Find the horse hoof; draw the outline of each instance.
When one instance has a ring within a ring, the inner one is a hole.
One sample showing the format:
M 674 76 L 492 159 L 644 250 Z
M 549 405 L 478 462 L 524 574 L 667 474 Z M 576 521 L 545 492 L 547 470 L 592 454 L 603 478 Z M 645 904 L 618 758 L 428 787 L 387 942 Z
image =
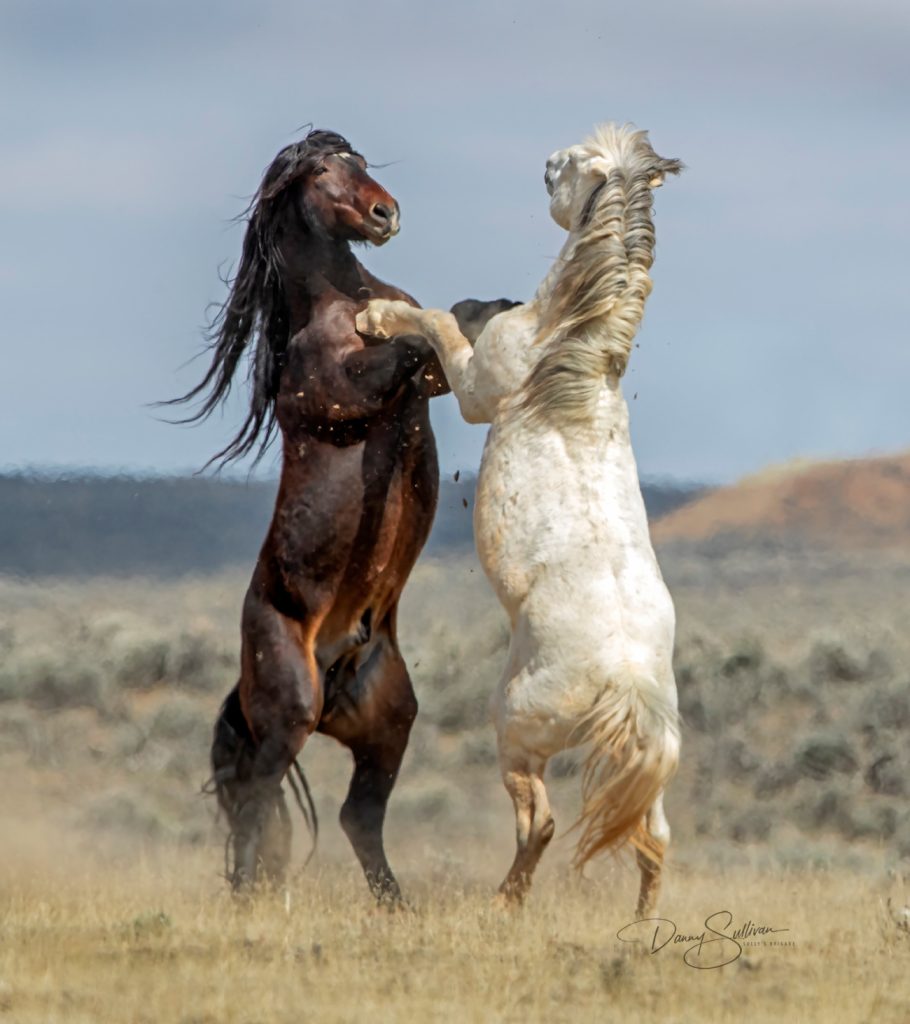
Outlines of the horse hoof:
M 382 898 L 377 901 L 372 911 L 373 915 L 391 916 L 392 915 L 410 915 L 415 913 L 414 907 L 402 897 L 395 898 Z
M 255 886 L 251 883 L 247 881 L 238 882 L 232 879 L 231 892 L 231 896 L 235 905 L 242 908 L 249 908 L 255 903 Z
M 381 314 L 371 310 L 369 308 L 356 314 L 355 321 L 355 325 L 358 332 L 365 335 L 381 339 L 386 339 L 390 336 L 383 328 L 381 324 Z
M 497 913 L 513 913 L 518 910 L 523 906 L 523 899 L 515 894 L 499 891 L 493 898 L 491 902 L 491 906 Z

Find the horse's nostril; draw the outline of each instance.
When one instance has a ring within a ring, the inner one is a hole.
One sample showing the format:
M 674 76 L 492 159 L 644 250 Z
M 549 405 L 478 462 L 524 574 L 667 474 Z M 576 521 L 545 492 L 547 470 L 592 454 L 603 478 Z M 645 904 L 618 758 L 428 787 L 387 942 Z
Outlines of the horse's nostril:
M 379 220 L 386 221 L 390 221 L 392 216 L 391 210 L 383 204 L 377 203 L 372 208 L 372 215 Z

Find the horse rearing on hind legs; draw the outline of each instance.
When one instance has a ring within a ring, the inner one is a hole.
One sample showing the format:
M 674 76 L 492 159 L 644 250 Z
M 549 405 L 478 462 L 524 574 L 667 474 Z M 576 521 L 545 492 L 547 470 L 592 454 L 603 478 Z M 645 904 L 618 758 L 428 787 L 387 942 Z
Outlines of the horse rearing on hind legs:
M 281 783 L 308 736 L 316 729 L 351 748 L 355 768 L 340 818 L 375 896 L 397 902 L 401 895 L 383 848 L 383 821 L 418 706 L 395 633 L 399 595 L 432 526 L 438 487 L 437 455 L 429 420 L 429 398 L 448 389 L 429 343 L 417 336 L 379 345 L 355 332 L 355 316 L 371 295 L 413 303 L 409 295 L 372 277 L 351 252 L 350 242 L 385 243 L 399 231 L 398 203 L 368 174 L 366 162 L 339 134 L 312 130 L 303 141 L 284 148 L 268 168 L 249 209 L 240 265 L 213 331 L 212 362 L 201 384 L 179 401 L 203 398 L 194 420 L 208 416 L 227 395 L 245 350 L 251 352 L 251 405 L 238 435 L 214 458 L 226 461 L 266 446 L 278 428 L 283 442 L 282 470 L 274 514 L 243 605 L 240 680 L 221 706 L 211 754 L 215 789 L 230 826 L 233 845 L 232 885 L 244 889 L 262 876 L 280 880 L 290 857 L 291 826 Z
M 633 841 L 642 873 L 638 910 L 643 915 L 654 903 L 669 833 L 661 795 L 677 764 L 679 745 L 676 691 L 672 666 L 674 611 L 651 545 L 620 385 L 651 284 L 648 272 L 653 261 L 652 189 L 683 165 L 656 156 L 645 133 L 606 124 L 588 141 L 552 155 L 545 174 L 552 218 L 570 233 L 559 258 L 531 302 L 493 317 L 472 348 L 451 315 L 379 300 L 357 318 L 360 329 L 382 338 L 417 332 L 431 340 L 467 421 L 492 423 L 481 465 L 475 505 L 475 533 L 479 557 L 512 622 L 508 662 L 493 701 L 502 776 L 515 806 L 518 850 L 501 890 L 506 899 L 521 900 L 555 828 L 543 780 L 548 758 L 585 741 L 591 746 L 583 777 L 582 831 L 575 857 L 579 867 L 600 851 Z

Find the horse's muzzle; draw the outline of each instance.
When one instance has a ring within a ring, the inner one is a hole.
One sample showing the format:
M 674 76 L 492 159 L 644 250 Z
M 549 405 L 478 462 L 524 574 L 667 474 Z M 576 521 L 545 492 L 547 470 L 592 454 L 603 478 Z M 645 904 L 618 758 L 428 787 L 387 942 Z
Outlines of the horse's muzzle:
M 382 203 L 377 203 L 372 206 L 364 223 L 374 244 L 380 245 L 396 235 L 400 229 L 400 215 L 397 203 L 388 204 Z

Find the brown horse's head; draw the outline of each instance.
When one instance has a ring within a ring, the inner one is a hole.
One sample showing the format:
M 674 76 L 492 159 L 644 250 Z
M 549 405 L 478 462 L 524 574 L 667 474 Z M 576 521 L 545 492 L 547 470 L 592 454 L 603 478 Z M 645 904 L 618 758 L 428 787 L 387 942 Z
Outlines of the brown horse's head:
M 202 382 L 174 403 L 201 399 L 198 410 L 182 422 L 200 421 L 210 415 L 228 395 L 238 367 L 247 352 L 250 360 L 250 410 L 235 438 L 210 461 L 224 463 L 245 455 L 258 447 L 260 457 L 276 432 L 275 403 L 290 330 L 286 287 L 294 287 L 298 307 L 306 305 L 306 285 L 299 279 L 288 285 L 285 280 L 288 264 L 306 245 L 307 238 L 321 238 L 330 245 L 315 247 L 306 258 L 326 260 L 328 251 L 357 241 L 381 245 L 399 232 L 399 209 L 396 200 L 367 173 L 367 163 L 343 136 L 331 131 L 311 130 L 302 141 L 284 147 L 271 162 L 245 214 L 247 223 L 241 259 L 228 296 L 215 317 L 211 328 L 211 362 Z
M 266 172 L 254 203 L 254 217 L 267 235 L 272 235 L 277 220 L 283 219 L 289 204 L 297 206 L 307 227 L 314 232 L 339 241 L 367 241 L 381 246 L 399 231 L 399 208 L 395 199 L 367 173 L 367 162 L 343 137 L 334 132 L 317 130 L 310 132 L 302 142 L 289 145 L 279 152 Z
M 309 220 L 316 223 L 329 235 L 353 240 L 364 239 L 376 245 L 382 245 L 399 232 L 399 207 L 394 198 L 367 173 L 365 160 L 357 153 L 329 153 L 302 182 L 302 202 Z

